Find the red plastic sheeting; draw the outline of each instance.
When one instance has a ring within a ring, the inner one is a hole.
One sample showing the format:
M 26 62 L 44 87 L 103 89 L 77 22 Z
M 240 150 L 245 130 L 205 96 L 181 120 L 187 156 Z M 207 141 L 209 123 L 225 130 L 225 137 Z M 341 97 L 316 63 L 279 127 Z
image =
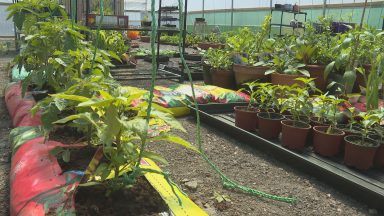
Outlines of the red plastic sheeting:
M 21 97 L 22 89 L 20 84 L 19 83 L 15 83 L 9 87 L 5 90 L 5 100 L 7 108 L 12 119 L 17 113 L 19 108 L 22 107 L 29 108 L 29 111 L 36 103 L 33 98 L 30 94 L 25 94 L 27 95 L 23 98 Z M 14 126 L 16 126 L 15 123 Z
M 64 144 L 53 141 L 48 141 L 44 144 L 44 137 L 40 137 L 27 141 L 16 151 L 12 159 L 10 178 L 10 211 L 12 216 L 16 215 L 23 216 L 45 216 L 48 212 L 56 215 L 55 211 L 62 213 L 74 212 L 73 194 L 68 192 L 79 182 L 79 176 L 72 173 L 65 173 L 63 174 L 55 156 L 51 155 L 50 151 L 56 147 L 67 147 Z M 22 88 L 20 82 L 9 86 L 5 91 L 5 101 L 13 123 L 14 127 L 27 126 L 36 126 L 41 125 L 41 115 L 39 112 L 34 116 L 29 112 L 36 103 L 29 93 L 25 98 L 21 97 Z
M 22 145 L 15 154 L 12 159 L 10 178 L 11 198 L 10 197 L 11 211 L 11 215 L 44 215 L 50 208 L 53 209 L 60 207 L 64 202 L 70 198 L 71 194 L 69 193 L 64 192 L 79 181 L 75 180 L 76 176 L 72 174 L 63 174 L 55 156 L 51 155 L 50 151 L 56 147 L 61 147 L 65 145 L 54 141 L 49 141 L 44 143 L 44 137 L 40 137 L 31 140 Z M 68 204 L 69 208 L 73 208 L 73 203 L 69 202 Z

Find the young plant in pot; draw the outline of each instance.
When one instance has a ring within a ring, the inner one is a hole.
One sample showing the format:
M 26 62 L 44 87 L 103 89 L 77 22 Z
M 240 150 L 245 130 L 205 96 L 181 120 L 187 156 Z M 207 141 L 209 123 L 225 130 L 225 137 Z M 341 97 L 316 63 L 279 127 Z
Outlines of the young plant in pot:
M 340 151 L 343 138 L 346 134 L 341 130 L 336 128 L 338 116 L 338 108 L 341 103 L 346 102 L 342 99 L 339 99 L 333 96 L 329 96 L 327 97 L 323 97 L 321 103 L 325 104 L 320 108 L 328 110 L 323 112 L 328 114 L 328 118 L 331 124 L 328 126 L 317 126 L 313 127 L 314 134 L 313 141 L 314 151 L 319 154 L 323 156 L 329 157 L 337 155 Z
M 260 101 L 259 108 L 261 111 L 256 115 L 258 116 L 259 132 L 258 130 L 260 136 L 266 139 L 273 140 L 278 138 L 282 128 L 281 121 L 285 118 L 282 114 L 274 112 L 274 109 L 279 103 L 278 95 L 276 95 L 277 90 L 278 86 L 268 84 L 264 86 L 255 91 Z
M 232 64 L 233 64 L 230 53 L 228 51 L 217 49 L 213 49 L 211 48 L 206 52 L 205 57 L 205 61 L 211 68 L 210 72 L 212 80 L 212 84 L 223 88 L 232 89 L 234 88 L 234 75 L 232 69 Z
M 282 145 L 290 149 L 302 151 L 304 148 L 309 134 L 311 129 L 311 125 L 307 123 L 312 112 L 313 108 L 312 104 L 309 99 L 309 93 L 308 88 L 302 88 L 296 85 L 289 88 L 289 94 L 287 100 L 283 103 L 283 107 L 280 112 L 288 111 L 291 115 L 292 119 L 283 120 L 281 121 L 282 127 Z M 303 82 L 312 82 L 314 79 L 308 79 L 300 78 L 305 80 Z M 306 122 L 301 119 L 307 119 L 307 122 Z
M 376 115 L 372 113 L 361 113 L 359 115 L 362 119 L 361 123 L 362 127 L 361 134 L 359 135 L 350 135 L 345 137 L 344 139 L 346 143 L 345 149 L 344 162 L 346 165 L 354 167 L 360 170 L 368 170 L 373 164 L 375 156 L 380 144 L 376 141 L 369 138 L 369 134 L 371 129 L 377 124 L 379 124 L 380 118 Z
M 281 53 L 274 56 L 272 60 L 263 65 L 267 66 L 271 68 L 265 72 L 265 76 L 271 74 L 271 83 L 275 85 L 286 85 L 291 86 L 295 84 L 302 85 L 302 83 L 295 78 L 304 77 L 311 77 L 308 71 L 304 69 L 305 64 L 300 64 L 287 53 Z
M 331 50 L 334 39 L 333 40 L 330 34 L 330 31 L 323 31 L 321 34 L 317 33 L 315 29 L 312 24 L 308 24 L 304 33 L 301 37 L 297 38 L 292 49 L 296 59 L 301 63 L 306 64 L 305 68 L 309 73 L 311 78 L 315 79 L 315 83 L 317 88 L 323 91 L 326 89 L 327 81 L 324 77 L 324 73 L 326 65 L 332 61 L 332 54 Z
M 368 138 L 375 140 L 379 143 L 380 146 L 377 151 L 375 157 L 374 162 L 375 166 L 379 167 L 380 168 L 384 167 L 384 128 L 381 124 L 384 120 L 384 108 L 382 108 L 377 110 L 376 110 L 374 115 L 376 115 L 379 119 L 379 123 L 374 125 L 373 128 L 374 133 L 368 135 Z
M 313 127 L 316 126 L 328 126 L 332 123 L 328 120 L 327 116 L 330 111 L 328 108 L 329 104 L 328 103 L 328 97 L 327 93 L 325 94 L 319 95 L 314 98 L 313 99 L 313 103 L 314 107 L 313 111 L 313 115 L 310 119 L 311 124 Z
M 245 28 L 241 29 L 239 33 L 227 39 L 227 44 L 230 49 L 234 52 L 235 58 L 238 58 L 233 67 L 236 82 L 237 86 L 241 86 L 243 83 L 256 80 L 265 81 L 269 81 L 269 76 L 266 76 L 264 72 L 268 70 L 268 67 L 263 65 L 258 62 L 262 60 L 269 61 L 269 56 L 263 52 L 269 49 L 272 49 L 275 39 L 268 39 L 269 32 L 270 28 L 270 24 L 271 16 L 267 16 L 264 21 L 261 31 L 256 33 L 252 32 L 249 28 Z
M 242 84 L 246 87 L 239 90 L 240 91 L 245 92 L 250 95 L 250 100 L 248 106 L 238 106 L 234 107 L 235 113 L 235 125 L 238 127 L 247 131 L 254 131 L 257 127 L 258 129 L 258 119 L 257 114 L 259 110 L 257 110 L 259 109 L 255 107 L 254 108 L 256 91 L 255 90 L 258 86 L 257 80 L 253 82 Z
M 355 107 L 348 107 L 348 123 L 346 124 L 338 124 L 337 127 L 339 129 L 343 131 L 344 131 L 346 136 L 351 135 L 359 135 L 360 133 L 361 128 L 360 128 L 357 120 L 357 112 Z

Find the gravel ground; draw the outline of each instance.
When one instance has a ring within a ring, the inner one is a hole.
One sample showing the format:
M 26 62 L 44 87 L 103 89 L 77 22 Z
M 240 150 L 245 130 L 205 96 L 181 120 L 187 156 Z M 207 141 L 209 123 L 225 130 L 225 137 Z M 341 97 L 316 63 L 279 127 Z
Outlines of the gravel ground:
M 249 146 L 240 143 L 223 133 L 206 125 L 202 126 L 202 134 L 205 151 L 213 162 L 227 175 L 232 179 L 246 186 L 277 195 L 294 197 L 298 199 L 297 204 L 288 204 L 254 197 L 241 193 L 223 189 L 220 179 L 216 173 L 198 156 L 185 149 L 179 148 L 169 144 L 150 144 L 149 148 L 162 155 L 169 161 L 169 165 L 163 167 L 164 171 L 169 171 L 173 180 L 187 192 L 193 200 L 212 215 L 234 216 L 247 215 L 363 215 L 378 214 L 375 209 L 370 209 L 365 205 L 345 196 L 329 186 L 305 174 L 295 170 L 268 155 L 258 151 Z M 195 137 L 194 132 L 196 128 L 194 119 L 189 117 L 179 119 L 188 132 L 187 134 L 178 134 L 193 143 Z M 221 195 L 227 195 L 231 201 L 224 205 L 216 203 L 214 192 Z

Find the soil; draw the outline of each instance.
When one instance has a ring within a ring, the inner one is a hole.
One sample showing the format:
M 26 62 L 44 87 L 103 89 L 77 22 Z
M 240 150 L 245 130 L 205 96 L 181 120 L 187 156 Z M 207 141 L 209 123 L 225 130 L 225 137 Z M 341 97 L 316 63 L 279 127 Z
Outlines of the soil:
M 147 216 L 157 216 L 163 212 L 167 212 L 168 208 L 162 199 L 160 195 L 156 192 L 145 178 L 141 177 L 135 185 L 131 188 L 117 191 L 112 193 L 107 197 L 105 188 L 101 186 L 80 187 L 76 195 L 76 209 L 77 215 L 86 216 L 93 216 L 97 215 L 108 216 Z
M 261 117 L 265 119 L 278 120 L 283 120 L 284 118 L 284 116 L 280 114 L 276 113 L 269 113 L 269 114 L 266 112 L 261 112 L 260 114 L 259 112 L 259 117 Z
M 378 147 L 380 144 L 376 141 L 368 138 L 364 140 L 364 143 L 362 143 L 362 138 L 361 136 L 351 135 L 346 137 L 346 141 L 347 141 L 355 145 L 366 147 Z
M 220 131 L 203 124 L 202 133 L 204 149 L 210 158 L 227 176 L 245 186 L 251 187 L 265 192 L 283 196 L 291 196 L 298 199 L 297 204 L 288 204 L 270 200 L 262 199 L 239 192 L 223 189 L 220 178 L 201 157 L 185 149 L 162 143 L 151 143 L 149 149 L 161 154 L 168 160 L 169 165 L 162 166 L 164 171 L 169 171 L 173 180 L 184 189 L 197 204 L 211 215 L 230 216 L 258 215 L 367 215 L 372 212 L 377 214 L 375 209 L 371 209 L 365 205 L 352 199 L 333 188 L 310 176 L 293 169 L 289 165 L 280 162 L 272 156 L 261 152 L 230 137 Z M 187 134 L 177 134 L 195 144 L 195 136 L 196 124 L 192 116 L 179 119 L 188 132 Z M 224 204 L 218 203 L 214 197 L 215 192 L 222 195 L 227 195 L 232 201 Z M 184 184 L 190 181 L 198 181 L 197 189 L 189 189 Z

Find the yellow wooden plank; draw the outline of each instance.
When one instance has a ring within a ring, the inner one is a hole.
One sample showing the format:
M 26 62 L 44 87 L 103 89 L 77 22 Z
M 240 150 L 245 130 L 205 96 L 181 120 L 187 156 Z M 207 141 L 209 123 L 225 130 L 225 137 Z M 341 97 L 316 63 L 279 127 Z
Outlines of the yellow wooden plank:
M 208 216 L 208 214 L 204 211 L 191 200 L 186 196 L 176 187 L 173 188 L 183 203 L 180 205 L 177 198 L 173 192 L 171 187 L 163 176 L 158 174 L 148 173 L 144 175 L 149 182 L 160 195 L 167 204 L 172 212 L 176 216 Z M 142 168 L 153 169 L 153 170 L 162 171 L 156 164 L 156 163 L 149 159 L 145 158 L 141 165 Z

